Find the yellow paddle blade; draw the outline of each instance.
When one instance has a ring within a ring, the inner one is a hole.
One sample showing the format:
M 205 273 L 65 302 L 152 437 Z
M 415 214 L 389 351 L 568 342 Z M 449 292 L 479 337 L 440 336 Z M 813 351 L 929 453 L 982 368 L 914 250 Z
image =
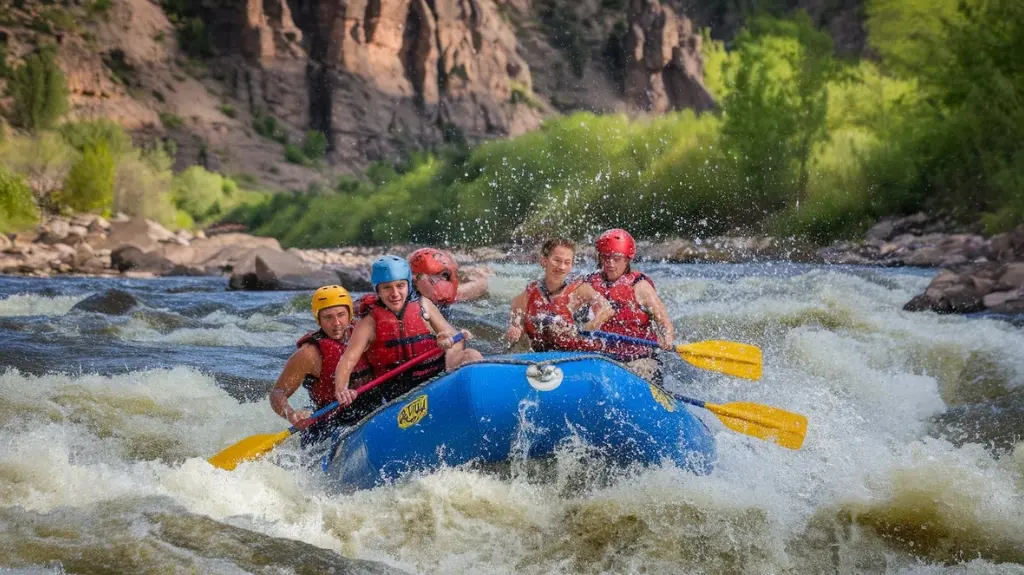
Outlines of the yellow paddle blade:
M 762 353 L 760 349 L 753 345 L 727 341 L 711 340 L 701 342 L 677 345 L 676 351 L 682 359 L 698 367 L 728 374 L 733 376 L 755 380 L 760 379 L 762 372 Z
M 209 463 L 219 468 L 227 470 L 233 470 L 243 461 L 255 459 L 263 455 L 288 438 L 291 434 L 290 429 L 276 434 L 261 434 L 248 437 L 229 447 L 208 459 Z
M 705 408 L 716 414 L 726 427 L 738 432 L 776 443 L 784 447 L 797 450 L 802 446 L 806 433 L 808 421 L 805 416 L 761 404 L 742 402 L 735 402 L 721 405 L 705 404 Z

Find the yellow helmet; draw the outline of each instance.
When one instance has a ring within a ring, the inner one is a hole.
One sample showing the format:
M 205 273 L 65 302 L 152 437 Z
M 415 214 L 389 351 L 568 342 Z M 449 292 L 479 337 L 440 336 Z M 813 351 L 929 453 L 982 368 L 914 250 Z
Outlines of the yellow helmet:
M 353 311 L 353 301 L 348 291 L 344 288 L 338 285 L 331 285 L 318 288 L 313 294 L 311 304 L 313 316 L 319 325 L 319 312 L 330 307 L 347 306 L 351 318 Z

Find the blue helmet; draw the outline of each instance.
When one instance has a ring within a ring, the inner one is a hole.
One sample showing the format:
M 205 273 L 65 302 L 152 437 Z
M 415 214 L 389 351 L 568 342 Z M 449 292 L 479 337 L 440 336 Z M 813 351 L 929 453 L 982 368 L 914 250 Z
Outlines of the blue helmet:
M 371 274 L 371 283 L 375 291 L 379 284 L 393 281 L 404 280 L 408 282 L 410 289 L 412 289 L 412 273 L 406 259 L 390 255 L 381 257 L 376 260 L 372 263 Z

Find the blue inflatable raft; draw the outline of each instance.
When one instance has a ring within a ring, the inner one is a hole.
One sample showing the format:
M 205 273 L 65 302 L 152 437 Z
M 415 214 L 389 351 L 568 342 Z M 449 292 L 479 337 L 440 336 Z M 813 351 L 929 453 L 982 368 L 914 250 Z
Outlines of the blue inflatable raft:
M 552 455 L 561 443 L 575 439 L 587 442 L 615 464 L 659 464 L 667 460 L 701 475 L 710 472 L 715 458 L 715 440 L 706 425 L 666 391 L 631 373 L 618 363 L 601 356 L 566 353 L 531 353 L 488 357 L 485 362 L 470 364 L 431 380 L 381 408 L 337 436 L 321 463 L 324 470 L 342 490 L 371 488 L 396 479 L 405 474 L 470 463 L 501 463 L 517 457 L 540 458 Z

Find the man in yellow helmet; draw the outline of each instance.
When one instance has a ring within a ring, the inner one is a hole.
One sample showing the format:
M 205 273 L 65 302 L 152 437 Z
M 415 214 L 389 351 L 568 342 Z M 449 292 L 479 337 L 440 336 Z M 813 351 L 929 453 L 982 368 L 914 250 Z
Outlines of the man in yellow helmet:
M 300 385 L 306 388 L 316 410 L 335 400 L 335 374 L 338 363 L 346 348 L 352 329 L 353 303 L 350 295 L 342 286 L 330 285 L 318 288 L 311 299 L 312 312 L 319 326 L 318 330 L 307 334 L 297 341 L 297 349 L 287 361 L 282 372 L 270 394 L 270 403 L 275 412 L 293 424 L 309 417 L 313 411 L 306 409 L 293 409 L 288 400 Z M 302 445 L 307 446 L 318 442 L 328 437 L 334 425 L 332 416 L 325 416 L 302 433 Z M 352 378 L 357 386 L 368 381 L 373 374 L 364 359 L 354 368 Z

